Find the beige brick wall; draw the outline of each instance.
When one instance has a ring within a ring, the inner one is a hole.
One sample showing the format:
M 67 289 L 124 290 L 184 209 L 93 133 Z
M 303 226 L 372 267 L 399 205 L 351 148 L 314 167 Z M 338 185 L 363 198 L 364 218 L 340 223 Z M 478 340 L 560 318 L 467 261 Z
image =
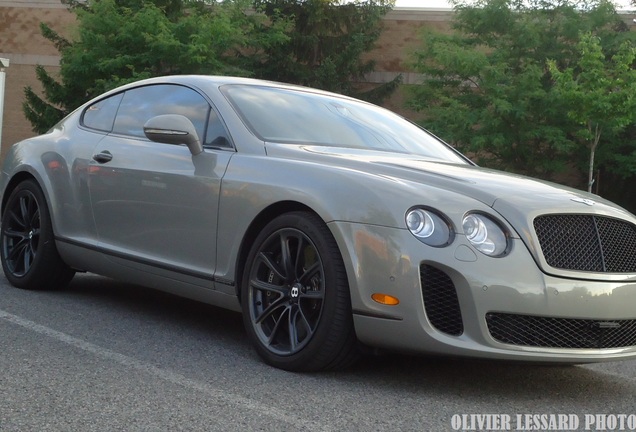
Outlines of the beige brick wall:
M 450 18 L 453 13 L 449 10 L 423 9 L 414 9 L 410 10 L 394 10 L 387 14 L 383 23 L 383 31 L 377 42 L 376 48 L 367 55 L 376 61 L 376 71 L 381 72 L 408 72 L 410 68 L 408 54 L 414 50 L 420 43 L 420 34 L 424 28 L 439 31 L 448 31 Z
M 39 64 L 44 66 L 53 73 L 58 69 L 59 53 L 53 44 L 42 36 L 40 30 L 40 23 L 43 22 L 62 34 L 70 34 L 75 18 L 59 0 L 18 0 L 8 1 L 0 0 L 0 57 L 10 59 L 10 66 L 6 70 L 5 96 L 0 159 L 4 156 L 6 150 L 15 142 L 34 135 L 30 124 L 25 118 L 22 111 L 22 105 L 24 101 L 24 88 L 28 85 L 41 92 L 41 87 L 35 75 L 35 66 Z
M 53 44 L 43 37 L 40 32 L 40 23 L 44 22 L 57 31 L 67 35 L 75 21 L 75 16 L 65 8 L 55 7 L 29 7 L 3 7 L 4 2 L 0 1 L 0 51 L 17 54 L 46 55 L 55 56 L 59 54 Z
M 39 90 L 40 87 L 35 76 L 35 68 L 31 65 L 16 64 L 12 62 L 10 66 L 6 71 L 7 74 L 6 79 L 4 115 L 2 145 L 2 156 L 4 156 L 4 151 L 12 144 L 22 139 L 34 135 L 31 130 L 30 123 L 26 121 L 22 111 L 22 102 L 24 98 L 24 87 L 29 86 Z

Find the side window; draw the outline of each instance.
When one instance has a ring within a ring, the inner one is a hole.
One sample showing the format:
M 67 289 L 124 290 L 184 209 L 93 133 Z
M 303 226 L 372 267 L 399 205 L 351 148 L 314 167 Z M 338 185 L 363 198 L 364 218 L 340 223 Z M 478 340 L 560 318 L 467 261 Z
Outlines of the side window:
M 230 142 L 227 136 L 227 134 L 222 122 L 213 108 L 210 112 L 208 124 L 206 137 L 203 145 L 207 147 L 212 147 L 217 148 L 222 147 L 226 148 L 231 146 Z
M 210 107 L 206 100 L 198 93 L 191 89 L 177 85 L 165 85 L 153 85 L 136 88 L 126 91 L 120 105 L 112 132 L 121 134 L 139 137 L 144 137 L 143 126 L 150 118 L 165 114 L 179 114 L 191 119 L 200 138 L 204 136 Z
M 119 93 L 106 99 L 101 100 L 89 106 L 84 112 L 82 118 L 82 124 L 86 127 L 108 132 L 112 130 L 117 110 L 123 97 L 123 93 Z

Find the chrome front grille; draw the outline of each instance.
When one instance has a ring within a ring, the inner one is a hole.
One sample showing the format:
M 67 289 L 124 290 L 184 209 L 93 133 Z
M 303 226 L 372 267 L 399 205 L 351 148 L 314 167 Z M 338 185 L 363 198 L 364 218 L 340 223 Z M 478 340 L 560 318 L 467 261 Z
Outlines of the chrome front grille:
M 636 225 L 619 219 L 593 215 L 569 214 L 559 214 L 557 215 L 545 215 L 535 218 L 534 225 L 542 252 L 548 265 L 555 268 L 579 271 L 621 273 L 629 273 L 636 272 Z

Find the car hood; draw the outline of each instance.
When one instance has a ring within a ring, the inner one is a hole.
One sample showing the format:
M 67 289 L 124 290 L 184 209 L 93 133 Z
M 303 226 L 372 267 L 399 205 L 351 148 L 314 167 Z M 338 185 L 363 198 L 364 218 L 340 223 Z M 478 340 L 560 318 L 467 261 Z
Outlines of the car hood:
M 616 209 L 616 205 L 596 195 L 550 182 L 467 164 L 453 163 L 404 154 L 318 146 L 284 146 L 295 148 L 294 154 L 299 151 L 305 155 L 296 154 L 292 157 L 303 159 L 313 159 L 321 163 L 327 163 L 396 179 L 411 181 L 437 187 L 471 197 L 493 208 L 504 207 L 504 204 L 513 205 L 522 211 L 531 212 L 539 207 L 544 211 L 556 210 L 564 207 L 585 210 L 592 208 L 609 208 Z
M 500 171 L 471 166 L 421 160 L 395 160 L 376 163 L 419 172 L 425 181 L 434 177 L 434 181 L 438 186 L 473 198 L 493 208 L 509 219 L 521 222 L 520 218 L 527 219 L 541 213 L 594 213 L 626 217 L 633 215 L 611 202 L 591 193 L 550 182 Z
M 520 236 L 529 239 L 533 219 L 540 214 L 557 213 L 579 213 L 596 214 L 629 220 L 636 224 L 636 217 L 615 204 L 596 195 L 550 182 L 462 163 L 452 163 L 405 154 L 334 147 L 280 144 L 268 148 L 268 154 L 275 156 L 286 157 L 359 171 L 376 176 L 380 176 L 400 182 L 410 182 L 449 191 L 478 201 L 492 208 L 502 216 L 519 232 Z

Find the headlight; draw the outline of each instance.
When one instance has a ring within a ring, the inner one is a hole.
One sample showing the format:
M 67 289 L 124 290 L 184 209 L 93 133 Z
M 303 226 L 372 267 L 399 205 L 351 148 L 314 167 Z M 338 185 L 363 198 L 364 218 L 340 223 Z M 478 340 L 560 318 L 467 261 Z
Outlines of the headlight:
M 451 243 L 453 236 L 453 232 L 450 225 L 446 220 L 436 213 L 428 209 L 418 207 L 409 210 L 406 214 L 406 226 L 413 235 L 426 244 L 437 247 L 445 246 Z
M 508 237 L 499 224 L 494 221 L 490 218 L 484 215 L 475 213 L 471 213 L 466 215 L 463 219 L 462 224 L 463 230 L 466 237 L 475 248 L 486 255 L 495 257 L 503 254 L 507 251 L 508 245 Z

